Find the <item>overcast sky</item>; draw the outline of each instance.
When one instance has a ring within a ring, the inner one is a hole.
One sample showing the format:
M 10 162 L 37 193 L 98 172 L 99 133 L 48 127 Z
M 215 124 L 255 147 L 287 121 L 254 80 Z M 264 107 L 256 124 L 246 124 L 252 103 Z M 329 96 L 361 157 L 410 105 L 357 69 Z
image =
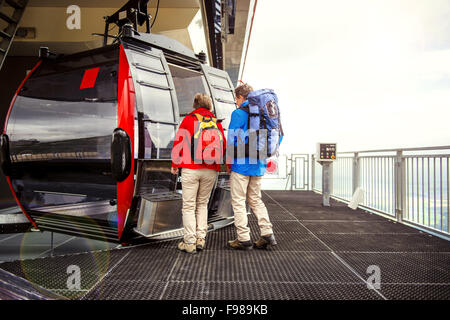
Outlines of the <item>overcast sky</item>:
M 450 0 L 441 0 L 258 0 L 245 70 L 242 78 L 256 89 L 266 87 L 275 89 L 278 95 L 284 129 L 286 137 L 281 147 L 281 153 L 302 152 L 315 153 L 315 142 L 337 142 L 339 151 L 346 151 L 389 148 L 450 145 Z

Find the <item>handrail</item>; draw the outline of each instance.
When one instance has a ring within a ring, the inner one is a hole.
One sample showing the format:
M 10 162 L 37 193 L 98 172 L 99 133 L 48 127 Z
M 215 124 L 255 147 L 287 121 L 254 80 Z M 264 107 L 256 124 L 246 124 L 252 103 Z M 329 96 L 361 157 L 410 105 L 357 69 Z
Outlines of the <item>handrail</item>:
M 364 199 L 359 208 L 379 214 L 383 216 L 445 238 L 450 241 L 449 217 L 450 205 L 450 151 L 450 146 L 435 146 L 433 147 L 424 147 L 337 152 L 337 160 L 333 164 L 333 188 L 331 196 L 339 201 L 350 202 L 357 189 L 364 192 Z M 321 169 L 313 160 L 312 165 L 312 190 L 321 193 Z M 394 154 L 386 154 L 390 151 Z M 415 152 L 411 154 L 407 152 Z
M 450 149 L 450 144 L 449 146 L 445 146 L 427 147 L 421 147 L 405 148 L 389 149 L 369 150 L 351 151 L 339 152 L 336 154 L 365 153 L 370 153 L 389 152 L 393 152 L 402 151 L 400 152 L 409 151 L 413 151 L 434 150 L 439 150 Z

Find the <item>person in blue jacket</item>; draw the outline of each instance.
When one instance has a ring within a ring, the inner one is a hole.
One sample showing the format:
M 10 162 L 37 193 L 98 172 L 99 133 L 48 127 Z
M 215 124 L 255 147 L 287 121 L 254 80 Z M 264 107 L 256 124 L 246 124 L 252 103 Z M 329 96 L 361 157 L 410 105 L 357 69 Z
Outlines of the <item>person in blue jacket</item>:
M 252 159 L 245 157 L 232 158 L 227 158 L 228 168 L 231 172 L 230 181 L 230 189 L 236 229 L 237 233 L 237 239 L 228 242 L 228 247 L 233 249 L 244 250 L 248 250 L 254 247 L 260 249 L 266 248 L 277 244 L 273 232 L 267 209 L 261 198 L 261 180 L 266 170 L 266 160 Z M 234 150 L 241 144 L 245 144 L 248 140 L 248 128 L 249 116 L 248 111 L 241 107 L 248 105 L 247 96 L 253 89 L 249 84 L 242 84 L 235 89 L 236 101 L 241 108 L 234 110 L 231 116 L 230 124 L 228 130 L 228 151 Z M 253 244 L 251 242 L 247 216 L 246 199 L 257 218 L 261 237 Z M 236 156 L 240 156 L 239 151 Z

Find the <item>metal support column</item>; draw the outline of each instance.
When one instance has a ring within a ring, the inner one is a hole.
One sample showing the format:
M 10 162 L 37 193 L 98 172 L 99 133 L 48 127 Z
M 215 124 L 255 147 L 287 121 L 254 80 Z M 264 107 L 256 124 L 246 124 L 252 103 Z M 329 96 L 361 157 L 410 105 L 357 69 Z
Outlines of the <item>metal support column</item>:
M 332 176 L 332 162 L 327 162 L 323 161 L 322 163 L 321 161 L 322 169 L 322 189 L 323 201 L 322 205 L 325 206 L 330 206 L 330 196 L 332 192 L 332 183 L 333 185 Z

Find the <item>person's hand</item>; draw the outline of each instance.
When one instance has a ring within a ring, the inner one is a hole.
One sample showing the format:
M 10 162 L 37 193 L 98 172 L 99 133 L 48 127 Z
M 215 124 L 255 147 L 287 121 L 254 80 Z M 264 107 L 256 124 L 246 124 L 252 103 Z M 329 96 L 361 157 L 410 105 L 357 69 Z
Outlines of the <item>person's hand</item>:
M 179 171 L 178 167 L 172 167 L 171 169 L 171 173 L 174 175 L 178 174 L 178 169 Z
M 231 173 L 231 169 L 228 165 L 227 168 L 227 173 Z

